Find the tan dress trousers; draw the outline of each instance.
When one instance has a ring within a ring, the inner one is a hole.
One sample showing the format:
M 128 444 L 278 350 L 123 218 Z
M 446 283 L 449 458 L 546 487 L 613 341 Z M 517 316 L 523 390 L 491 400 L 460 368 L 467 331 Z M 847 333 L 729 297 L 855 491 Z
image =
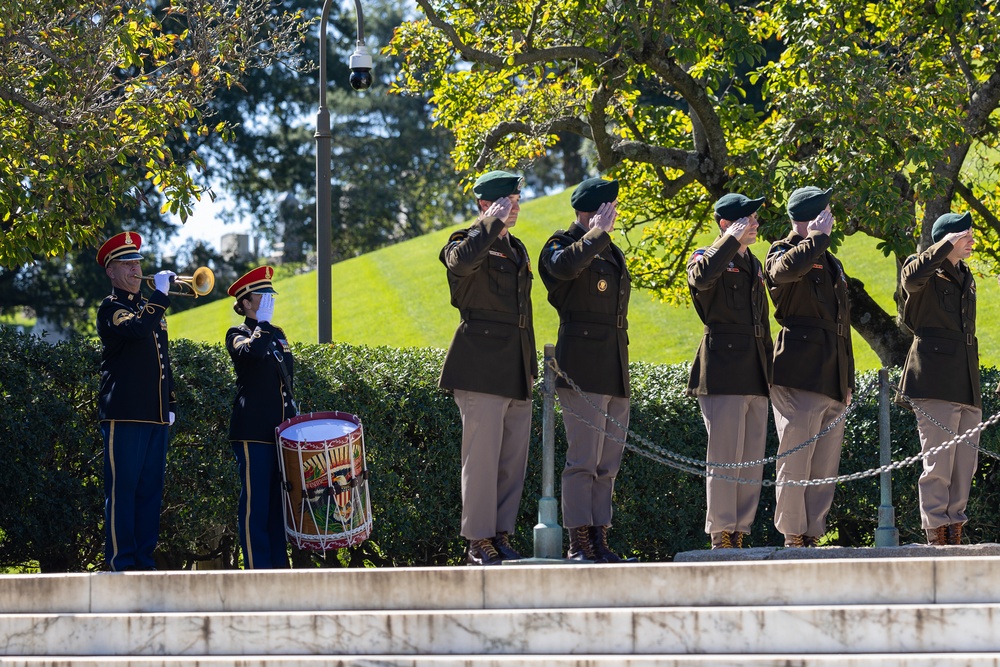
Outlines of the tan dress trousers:
M 453 396 L 460 410 L 463 428 L 462 449 L 462 504 L 461 535 L 470 540 L 493 538 L 497 533 L 514 531 L 524 484 L 529 446 L 532 411 L 530 400 L 520 400 L 484 393 L 456 389 Z
M 566 463 L 561 478 L 562 511 L 564 527 L 571 529 L 583 526 L 610 526 L 612 517 L 612 498 L 615 479 L 620 469 L 625 444 L 607 436 L 605 432 L 625 441 L 625 432 L 588 404 L 586 400 L 572 389 L 560 388 L 557 392 L 562 406 L 568 444 Z M 624 427 L 628 427 L 630 402 L 628 398 L 591 393 L 585 393 L 590 400 Z M 600 431 L 593 429 L 588 423 L 597 426 Z
M 706 460 L 719 463 L 737 463 L 762 459 L 766 452 L 768 397 L 756 395 L 711 394 L 698 397 L 708 437 Z M 763 465 L 740 468 L 708 468 L 709 472 L 729 477 L 754 480 L 754 483 L 740 483 L 706 476 L 707 507 L 705 533 L 733 532 L 750 533 L 759 503 Z
M 934 529 L 944 525 L 957 523 L 964 524 L 967 520 L 966 509 L 970 492 L 972 479 L 978 464 L 978 451 L 969 445 L 958 443 L 924 459 L 922 473 L 918 481 L 921 522 L 923 529 Z M 961 434 L 976 426 L 982 419 L 982 410 L 974 406 L 936 399 L 911 399 L 914 404 L 956 433 Z M 920 439 L 922 453 L 934 448 L 955 437 L 929 421 L 925 416 L 915 411 Z M 976 432 L 964 441 L 978 446 L 980 433 Z
M 771 399 L 779 442 L 779 455 L 795 448 L 824 429 L 846 409 L 846 404 L 816 392 L 774 385 L 771 390 Z M 774 525 L 784 536 L 801 535 L 820 537 L 826 533 L 826 518 L 831 507 L 836 485 L 831 483 L 815 486 L 777 486 Z M 844 420 L 819 440 L 791 455 L 777 460 L 777 481 L 818 479 L 837 476 L 838 472 L 845 424 Z

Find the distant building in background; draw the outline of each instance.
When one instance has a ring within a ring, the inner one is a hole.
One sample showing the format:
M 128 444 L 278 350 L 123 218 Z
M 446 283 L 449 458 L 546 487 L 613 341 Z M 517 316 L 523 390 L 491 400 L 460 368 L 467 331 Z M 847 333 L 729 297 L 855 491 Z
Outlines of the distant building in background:
M 221 255 L 227 261 L 234 261 L 243 262 L 251 260 L 253 257 L 250 250 L 250 242 L 249 235 L 244 233 L 226 233 L 221 238 Z

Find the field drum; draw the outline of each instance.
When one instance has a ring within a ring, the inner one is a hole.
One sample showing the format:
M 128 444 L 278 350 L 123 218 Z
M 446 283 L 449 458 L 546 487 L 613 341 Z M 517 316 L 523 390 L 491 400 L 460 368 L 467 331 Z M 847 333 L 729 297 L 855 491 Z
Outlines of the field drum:
M 301 549 L 325 551 L 359 544 L 370 535 L 373 520 L 368 488 L 368 471 L 365 464 L 365 450 L 362 425 L 357 416 L 341 412 L 315 412 L 294 417 L 283 422 L 276 428 L 278 455 L 284 491 L 283 513 L 288 540 Z

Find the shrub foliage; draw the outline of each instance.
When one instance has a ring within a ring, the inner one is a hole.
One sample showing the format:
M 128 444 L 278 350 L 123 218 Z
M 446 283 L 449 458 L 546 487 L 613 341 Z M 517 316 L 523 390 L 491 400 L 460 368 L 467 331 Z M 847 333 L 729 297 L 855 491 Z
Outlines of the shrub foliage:
M 373 534 L 363 545 L 326 554 L 292 553 L 296 566 L 340 567 L 445 565 L 462 563 L 465 542 L 460 536 L 460 419 L 454 400 L 435 386 L 444 351 L 339 345 L 296 345 L 296 393 L 302 411 L 338 410 L 359 415 L 364 425 L 374 522 Z M 82 571 L 103 568 L 102 442 L 97 424 L 96 397 L 100 351 L 97 341 L 81 339 L 54 345 L 0 327 L 0 460 L 0 566 L 21 567 L 36 563 L 43 572 Z M 182 569 L 207 560 L 217 567 L 237 567 L 236 507 L 239 485 L 227 431 L 235 379 L 224 347 L 181 340 L 170 344 L 181 413 L 171 433 L 158 560 L 162 569 Z M 706 548 L 704 478 L 670 467 L 629 450 L 617 481 L 612 546 L 646 561 L 670 560 L 676 552 Z M 684 396 L 688 368 L 634 363 L 631 430 L 660 447 L 698 460 L 705 456 L 705 431 L 696 400 Z M 838 485 L 826 543 L 848 546 L 873 545 L 880 501 L 878 476 Z M 858 405 L 848 418 L 841 473 L 871 469 L 879 463 L 877 387 L 874 372 L 861 375 Z M 974 543 L 1000 539 L 1000 485 L 995 458 L 981 455 L 970 504 L 967 534 Z M 515 544 L 529 556 L 541 487 L 541 393 L 536 389 L 531 452 Z M 901 542 L 921 542 L 916 484 L 920 467 L 912 465 L 892 473 L 893 499 Z M 892 457 L 895 461 L 920 451 L 914 420 L 910 413 L 894 405 L 891 410 Z M 774 487 L 764 488 L 751 545 L 778 545 L 781 537 L 772 526 Z M 1000 409 L 996 393 L 997 370 L 983 369 L 986 416 Z M 565 437 L 558 417 L 555 431 L 557 472 L 565 456 Z M 1000 428 L 984 432 L 981 445 L 992 451 L 1000 450 Z M 772 423 L 767 454 L 776 452 L 777 442 Z M 773 478 L 774 466 L 768 465 L 764 478 Z

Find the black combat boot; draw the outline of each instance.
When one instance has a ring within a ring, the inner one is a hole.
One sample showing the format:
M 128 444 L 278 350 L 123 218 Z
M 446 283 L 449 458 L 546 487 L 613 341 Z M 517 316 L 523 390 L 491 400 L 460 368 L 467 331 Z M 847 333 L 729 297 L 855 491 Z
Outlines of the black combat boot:
M 618 563 L 623 562 L 623 559 L 612 551 L 608 546 L 607 539 L 608 526 L 592 526 L 590 529 L 591 541 L 596 558 L 598 562 L 609 563 Z
M 569 529 L 570 539 L 570 545 L 567 554 L 567 558 L 571 560 L 590 562 L 597 562 L 597 557 L 594 550 L 590 535 L 591 526 L 583 526 Z
M 467 558 L 467 564 L 472 565 L 498 565 L 502 563 L 502 558 L 494 546 L 492 538 L 483 538 L 485 539 L 470 540 Z
M 508 532 L 499 532 L 493 539 L 493 545 L 500 555 L 501 559 L 506 561 L 511 560 L 519 560 L 523 557 L 510 545 Z

